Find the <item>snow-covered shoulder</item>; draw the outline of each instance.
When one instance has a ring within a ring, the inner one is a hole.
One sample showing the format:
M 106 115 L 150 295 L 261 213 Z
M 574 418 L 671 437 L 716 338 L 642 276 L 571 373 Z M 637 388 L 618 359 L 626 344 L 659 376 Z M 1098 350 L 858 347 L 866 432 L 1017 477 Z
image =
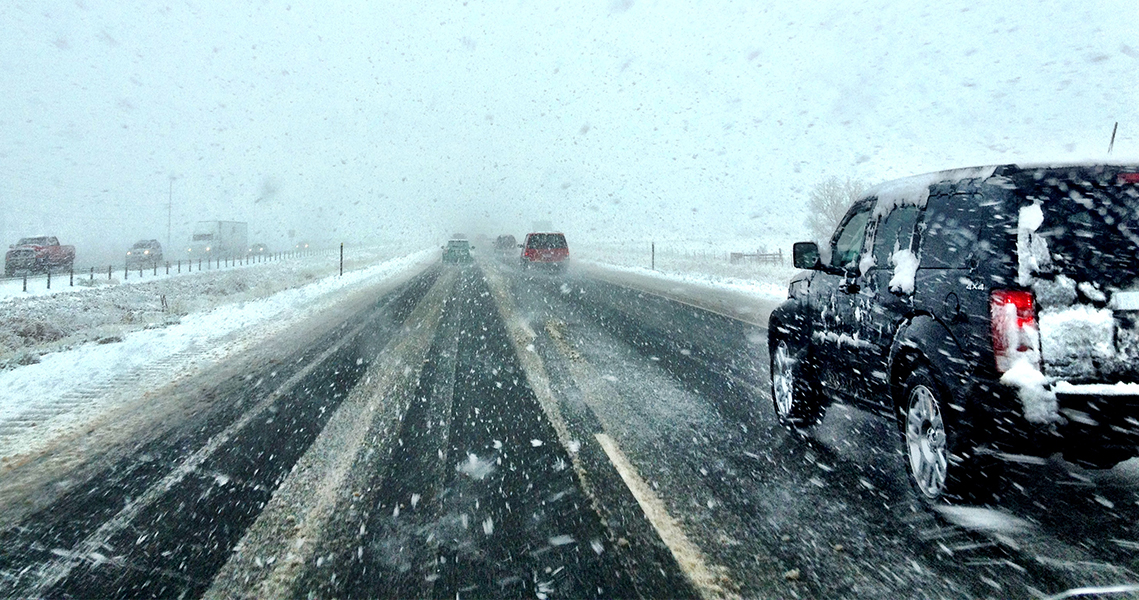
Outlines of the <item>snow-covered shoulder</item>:
M 791 277 L 783 278 L 779 281 L 757 280 L 747 280 L 728 276 L 697 273 L 675 273 L 656 271 L 641 267 L 621 266 L 586 260 L 577 260 L 574 267 L 590 275 L 615 284 L 666 297 L 759 326 L 765 326 L 772 310 L 787 298 L 787 282 Z
M 781 301 L 787 298 L 787 287 L 785 282 L 781 283 L 770 281 L 755 281 L 709 274 L 693 273 L 671 273 L 639 267 L 621 266 L 590 260 L 580 260 L 576 262 L 596 268 L 601 268 L 614 273 L 623 273 L 643 277 L 648 277 L 661 281 L 737 292 L 755 296 L 766 300 Z

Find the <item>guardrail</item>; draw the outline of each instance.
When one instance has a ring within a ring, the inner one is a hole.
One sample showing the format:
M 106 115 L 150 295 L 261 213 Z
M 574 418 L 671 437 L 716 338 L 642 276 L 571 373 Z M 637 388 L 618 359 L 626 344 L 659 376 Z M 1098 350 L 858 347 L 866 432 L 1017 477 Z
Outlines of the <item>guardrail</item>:
M 54 282 L 58 286 L 62 285 L 59 280 L 66 279 L 66 286 L 74 287 L 77 281 L 87 280 L 93 282 L 97 277 L 101 280 L 106 273 L 106 280 L 112 280 L 115 274 L 121 274 L 123 282 L 134 278 L 143 279 L 148 276 L 157 277 L 161 272 L 164 276 L 186 272 L 217 270 L 266 262 L 326 254 L 334 251 L 326 249 L 308 249 L 306 250 L 237 256 L 216 256 L 141 264 L 107 265 L 105 269 L 101 266 L 89 266 L 56 271 L 49 270 L 44 273 L 26 273 L 10 276 L 0 276 L 0 283 L 22 280 L 22 291 L 27 292 L 29 280 L 34 283 L 44 280 L 46 288 L 50 290 Z

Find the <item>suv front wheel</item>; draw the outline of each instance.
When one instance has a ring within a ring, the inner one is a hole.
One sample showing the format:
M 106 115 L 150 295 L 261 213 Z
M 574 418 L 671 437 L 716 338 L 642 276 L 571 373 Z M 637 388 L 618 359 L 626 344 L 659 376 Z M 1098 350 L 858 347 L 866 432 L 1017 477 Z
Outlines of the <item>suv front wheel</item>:
M 826 407 L 811 378 L 811 374 L 805 363 L 805 351 L 801 351 L 798 356 L 793 353 L 786 340 L 780 340 L 776 345 L 771 358 L 772 395 L 776 414 L 781 424 L 788 428 L 797 429 L 813 426 L 821 422 L 825 414 Z

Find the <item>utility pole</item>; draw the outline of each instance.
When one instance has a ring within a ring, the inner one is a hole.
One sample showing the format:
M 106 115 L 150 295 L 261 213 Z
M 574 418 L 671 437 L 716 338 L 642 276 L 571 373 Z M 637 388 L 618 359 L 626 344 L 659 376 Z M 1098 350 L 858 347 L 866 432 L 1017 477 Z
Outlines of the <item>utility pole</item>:
M 167 252 L 171 252 L 173 251 L 171 235 L 171 225 L 172 203 L 172 186 L 175 178 L 174 175 L 170 175 L 169 180 L 168 207 L 168 221 Z

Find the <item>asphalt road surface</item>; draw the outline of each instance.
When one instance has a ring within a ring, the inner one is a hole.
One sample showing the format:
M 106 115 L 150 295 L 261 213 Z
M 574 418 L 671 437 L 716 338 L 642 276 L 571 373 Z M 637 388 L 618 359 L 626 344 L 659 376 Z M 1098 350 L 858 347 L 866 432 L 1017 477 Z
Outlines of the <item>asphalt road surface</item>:
M 922 508 L 905 482 L 894 426 L 854 409 L 834 405 L 823 424 L 805 436 L 778 427 L 770 403 L 765 324 L 753 316 L 699 307 L 698 298 L 669 298 L 591 276 L 586 270 L 524 271 L 512 263 L 483 260 L 472 265 L 437 265 L 398 287 L 276 340 L 242 360 L 153 392 L 155 417 L 65 462 L 48 454 L 9 468 L 0 483 L 0 588 L 4 597 L 501 597 L 1034 598 L 1082 587 L 1108 588 L 1138 582 L 1139 469 L 1130 462 L 1106 472 L 1085 471 L 1058 460 L 1012 462 L 1002 491 L 985 507 Z

